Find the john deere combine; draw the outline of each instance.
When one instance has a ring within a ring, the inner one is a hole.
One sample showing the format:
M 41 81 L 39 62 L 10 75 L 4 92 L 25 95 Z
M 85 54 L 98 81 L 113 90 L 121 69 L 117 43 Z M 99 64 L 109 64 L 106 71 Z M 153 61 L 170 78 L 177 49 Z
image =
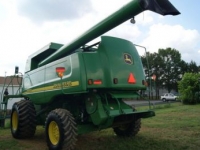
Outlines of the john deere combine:
M 178 15 L 179 11 L 167 0 L 133 0 L 114 13 L 98 23 L 75 40 L 66 45 L 51 43 L 30 56 L 27 61 L 25 72 L 23 79 L 22 92 L 15 96 L 24 98 L 13 105 L 11 116 L 11 130 L 13 137 L 18 139 L 32 137 L 35 133 L 37 125 L 44 125 L 45 129 L 46 139 L 49 149 L 73 149 L 75 144 L 77 134 L 82 134 L 98 130 L 109 128 L 113 128 L 114 132 L 119 136 L 134 136 L 139 132 L 141 124 L 141 118 L 151 117 L 155 115 L 154 111 L 150 110 L 144 111 L 136 111 L 135 109 L 123 102 L 123 99 L 129 98 L 133 98 L 137 95 L 137 91 L 146 89 L 142 63 L 135 47 L 130 41 L 113 37 L 106 36 L 102 36 L 100 42 L 88 46 L 87 43 L 100 36 L 111 29 L 130 19 L 134 20 L 134 16 L 146 10 L 152 11 L 162 15 Z M 16 97 L 12 95 L 3 98 L 5 102 L 12 97 Z

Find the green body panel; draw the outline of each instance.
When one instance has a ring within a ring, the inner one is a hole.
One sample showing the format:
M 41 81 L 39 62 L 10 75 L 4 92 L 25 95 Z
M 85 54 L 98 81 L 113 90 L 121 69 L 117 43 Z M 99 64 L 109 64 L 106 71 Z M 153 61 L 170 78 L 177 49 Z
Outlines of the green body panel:
M 87 79 L 99 80 L 103 80 L 101 85 L 89 85 L 88 88 L 104 88 L 118 90 L 116 89 L 125 90 L 134 90 L 145 89 L 145 87 L 142 83 L 145 79 L 144 75 L 143 68 L 140 57 L 134 45 L 130 42 L 129 41 L 117 38 L 105 36 L 103 36 L 100 44 L 96 52 L 92 53 L 87 53 L 83 54 L 85 62 Z M 132 73 L 136 79 L 136 83 L 132 84 L 128 83 L 128 81 L 130 73 Z M 127 63 L 125 59 L 127 55 L 128 57 L 129 56 L 131 62 Z M 113 80 L 116 78 L 118 81 L 118 83 L 114 85 Z
M 107 116 L 106 112 L 103 107 L 102 103 L 100 99 L 96 100 L 97 102 L 97 107 L 96 111 L 93 112 L 95 113 L 91 113 L 90 116 L 92 121 L 94 125 L 99 125 L 104 124 L 107 119 L 108 119 L 108 114 Z
M 137 51 L 132 43 L 126 40 L 121 39 L 112 37 L 103 37 L 97 50 L 90 52 L 78 52 L 38 68 L 33 71 L 27 72 L 24 77 L 24 82 L 23 95 L 28 97 L 32 100 L 34 104 L 45 104 L 51 102 L 55 96 L 65 94 L 87 93 L 91 89 L 114 91 L 116 90 L 125 91 L 127 93 L 120 95 L 124 97 L 117 97 L 120 98 L 128 98 L 124 95 L 126 94 L 130 97 L 135 97 L 134 93 L 133 91 L 145 89 L 145 85 L 141 82 L 145 80 L 142 63 L 139 56 Z M 56 71 L 56 67 L 65 67 L 66 70 L 62 79 L 58 77 Z M 88 79 L 97 80 L 101 80 L 102 84 L 94 85 L 96 84 L 88 85 Z M 135 76 L 136 84 L 128 83 L 130 72 Z M 126 63 L 126 55 L 128 55 L 130 61 Z M 113 83 L 113 79 L 117 79 L 118 83 Z

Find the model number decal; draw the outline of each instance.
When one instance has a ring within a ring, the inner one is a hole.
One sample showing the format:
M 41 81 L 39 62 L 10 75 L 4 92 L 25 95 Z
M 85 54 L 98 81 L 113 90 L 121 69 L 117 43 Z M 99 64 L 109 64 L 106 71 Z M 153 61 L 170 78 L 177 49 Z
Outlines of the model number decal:
M 60 88 L 63 86 L 63 87 L 67 87 L 78 86 L 79 85 L 79 81 L 73 81 L 75 82 L 69 81 L 65 81 L 67 82 L 62 82 L 62 86 L 61 87 L 61 83 L 54 84 L 53 87 L 53 88 L 57 88 L 55 89 Z
M 58 83 L 54 84 L 50 86 L 42 87 L 40 88 L 30 89 L 22 93 L 25 94 L 30 94 L 34 93 L 43 92 L 50 90 L 58 89 L 62 88 L 61 85 L 61 83 Z M 79 85 L 79 81 L 65 81 L 67 82 L 62 82 L 63 89 L 64 88 L 65 88 L 77 86 Z

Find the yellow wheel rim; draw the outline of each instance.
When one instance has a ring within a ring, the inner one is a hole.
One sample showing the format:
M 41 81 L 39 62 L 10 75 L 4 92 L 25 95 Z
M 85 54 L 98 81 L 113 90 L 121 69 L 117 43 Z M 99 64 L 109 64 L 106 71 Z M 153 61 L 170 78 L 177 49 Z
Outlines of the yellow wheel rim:
M 51 121 L 49 125 L 48 131 L 49 137 L 50 140 L 53 145 L 57 145 L 59 141 L 60 137 L 59 127 L 58 126 L 56 122 L 55 121 Z
M 16 111 L 14 111 L 12 115 L 12 128 L 13 130 L 17 130 L 18 124 L 18 115 Z

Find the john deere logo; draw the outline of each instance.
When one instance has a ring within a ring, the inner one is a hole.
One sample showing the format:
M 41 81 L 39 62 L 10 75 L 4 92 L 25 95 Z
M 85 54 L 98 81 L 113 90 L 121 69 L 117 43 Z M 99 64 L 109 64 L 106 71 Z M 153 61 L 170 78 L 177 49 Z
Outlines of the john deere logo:
M 128 64 L 133 64 L 133 62 L 132 58 L 130 54 L 125 53 L 124 56 L 124 61 Z

